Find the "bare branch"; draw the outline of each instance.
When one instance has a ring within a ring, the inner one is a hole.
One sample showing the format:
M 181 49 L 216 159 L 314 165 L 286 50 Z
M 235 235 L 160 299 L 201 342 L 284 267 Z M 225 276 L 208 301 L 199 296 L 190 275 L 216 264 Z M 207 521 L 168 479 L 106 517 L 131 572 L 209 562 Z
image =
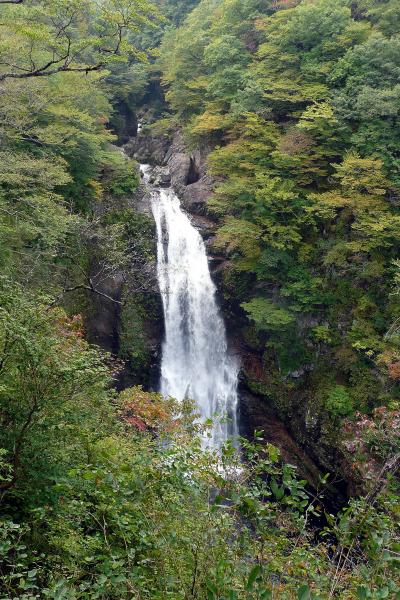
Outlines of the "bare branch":
M 122 306 L 123 302 L 112 297 L 107 294 L 100 291 L 96 289 L 93 285 L 91 281 L 89 285 L 83 284 L 79 284 L 75 286 L 63 289 L 63 290 L 53 301 L 47 308 L 48 311 L 55 306 L 61 301 L 65 294 L 75 292 L 73 291 L 83 290 L 88 291 L 94 294 L 104 298 L 118 305 Z
M 38 68 L 37 70 L 24 73 L 6 73 L 0 75 L 0 82 L 10 78 L 17 79 L 24 79 L 33 77 L 50 76 L 58 73 L 65 72 L 82 72 L 88 74 L 89 72 L 98 71 L 105 67 L 105 63 L 100 63 L 94 66 L 88 67 L 71 67 L 65 64 L 55 69 L 45 70 L 43 69 L 48 69 L 50 65 L 55 63 L 53 61 L 47 65 L 43 68 Z

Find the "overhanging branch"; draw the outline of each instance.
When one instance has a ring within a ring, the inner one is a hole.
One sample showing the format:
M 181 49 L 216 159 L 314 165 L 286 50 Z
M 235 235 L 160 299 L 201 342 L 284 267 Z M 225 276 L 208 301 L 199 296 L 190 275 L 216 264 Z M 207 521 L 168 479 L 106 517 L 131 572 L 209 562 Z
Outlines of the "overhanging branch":
M 54 69 L 50 69 L 46 70 L 47 66 L 32 71 L 21 73 L 5 73 L 0 75 L 0 82 L 10 78 L 19 79 L 24 79 L 33 77 L 50 76 L 58 73 L 65 72 L 82 72 L 87 74 L 90 72 L 101 70 L 105 66 L 104 63 L 100 63 L 94 66 L 88 67 L 71 67 L 68 65 L 63 65 L 58 67 Z
M 48 306 L 48 310 L 59 304 L 59 303 L 66 294 L 76 291 L 81 290 L 87 291 L 94 294 L 104 298 L 118 305 L 123 306 L 123 302 L 110 296 L 107 294 L 100 291 L 95 288 L 91 281 L 88 286 L 88 284 L 79 284 L 75 286 L 63 289 L 60 295 L 55 298 L 52 303 Z

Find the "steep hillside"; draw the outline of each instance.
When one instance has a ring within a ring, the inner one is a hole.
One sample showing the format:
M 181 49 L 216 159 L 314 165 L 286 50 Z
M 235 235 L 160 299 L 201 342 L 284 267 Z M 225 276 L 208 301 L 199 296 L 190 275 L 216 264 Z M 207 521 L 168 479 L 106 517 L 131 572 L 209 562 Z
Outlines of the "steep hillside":
M 399 15 L 393 2 L 335 0 L 275 2 L 250 0 L 246 2 L 201 2 L 178 30 L 165 33 L 159 62 L 171 112 L 166 120 L 183 128 L 189 146 L 207 149 L 208 174 L 214 179 L 214 191 L 208 203 L 208 214 L 219 223 L 214 251 L 225 253 L 224 292 L 241 322 L 240 311 L 247 316 L 240 333 L 253 359 L 243 366 L 250 388 L 272 402 L 303 444 L 308 445 L 325 468 L 335 470 L 343 457 L 343 440 L 357 420 L 386 410 L 389 418 L 397 413 L 399 394 L 397 367 L 400 363 L 398 328 L 399 181 Z

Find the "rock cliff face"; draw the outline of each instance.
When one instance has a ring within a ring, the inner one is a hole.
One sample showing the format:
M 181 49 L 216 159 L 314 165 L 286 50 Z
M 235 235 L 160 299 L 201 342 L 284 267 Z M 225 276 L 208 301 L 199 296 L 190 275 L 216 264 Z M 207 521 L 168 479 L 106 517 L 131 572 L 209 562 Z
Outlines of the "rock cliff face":
M 181 134 L 177 133 L 174 138 L 170 147 L 165 157 L 165 161 L 171 173 L 171 183 L 177 194 L 181 197 L 184 207 L 192 214 L 204 217 L 207 213 L 206 203 L 212 193 L 213 185 L 212 179 L 207 175 L 206 166 L 206 150 L 189 153 L 185 147 Z
M 171 185 L 181 199 L 185 208 L 191 215 L 194 222 L 206 239 L 211 237 L 216 227 L 215 223 L 207 216 L 206 202 L 212 193 L 213 182 L 206 170 L 206 158 L 208 149 L 198 150 L 191 153 L 186 147 L 180 132 L 176 132 L 172 140 L 166 136 L 159 137 L 140 131 L 137 136 L 124 145 L 124 151 L 130 156 L 142 163 L 150 164 L 156 167 L 151 176 L 151 183 L 161 187 Z
M 154 260 L 148 259 L 138 267 L 149 283 L 145 290 L 141 292 L 142 284 L 137 282 L 135 270 L 125 270 L 113 269 L 112 276 L 106 277 L 97 282 L 96 288 L 102 295 L 93 294 L 85 298 L 85 303 L 82 309 L 87 340 L 119 359 L 121 366 L 116 379 L 116 387 L 122 389 L 135 385 L 142 385 L 148 388 L 155 388 L 158 382 L 159 359 L 163 330 L 162 308 L 155 276 L 156 271 L 154 233 L 142 233 L 149 237 L 148 243 L 154 245 Z M 146 222 L 152 224 L 152 213 L 148 196 L 146 195 L 144 186 L 140 186 L 133 197 L 116 200 L 110 197 L 92 207 L 98 219 L 105 215 L 121 211 L 130 211 L 136 215 L 143 215 Z M 94 279 L 101 268 L 102 252 L 94 238 L 90 252 L 89 277 Z
M 170 146 L 171 140 L 166 136 L 154 136 L 151 134 L 141 131 L 139 131 L 137 135 L 129 140 L 123 147 L 128 156 L 136 159 L 140 163 L 146 163 L 154 165 L 163 165 L 165 161 L 165 157 Z

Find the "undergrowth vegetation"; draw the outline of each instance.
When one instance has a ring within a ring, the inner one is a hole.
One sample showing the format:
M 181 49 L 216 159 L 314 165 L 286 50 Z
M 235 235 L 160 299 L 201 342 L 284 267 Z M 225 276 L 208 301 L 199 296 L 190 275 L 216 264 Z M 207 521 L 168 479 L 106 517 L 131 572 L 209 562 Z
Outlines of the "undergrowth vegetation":
M 399 507 L 396 485 L 386 482 L 393 465 L 374 482 L 367 497 L 354 500 L 336 517 L 331 514 L 323 496 L 328 477 L 313 494 L 296 475 L 296 468 L 282 464 L 278 449 L 265 443 L 259 431 L 254 442 L 242 441 L 242 458 L 230 443 L 223 449 L 221 458 L 201 446 L 205 434 L 195 420 L 191 403 L 184 406 L 134 387 L 118 395 L 110 390 L 110 367 L 105 367 L 105 357 L 84 342 L 80 320 L 67 318 L 60 309 L 49 309 L 15 288 L 11 291 L 2 285 L 1 337 L 8 340 L 9 351 L 3 364 L 0 397 L 3 424 L 8 426 L 2 431 L 1 478 L 0 590 L 2 598 L 90 598 L 211 598 L 378 598 L 395 597 L 399 541 L 397 523 Z

